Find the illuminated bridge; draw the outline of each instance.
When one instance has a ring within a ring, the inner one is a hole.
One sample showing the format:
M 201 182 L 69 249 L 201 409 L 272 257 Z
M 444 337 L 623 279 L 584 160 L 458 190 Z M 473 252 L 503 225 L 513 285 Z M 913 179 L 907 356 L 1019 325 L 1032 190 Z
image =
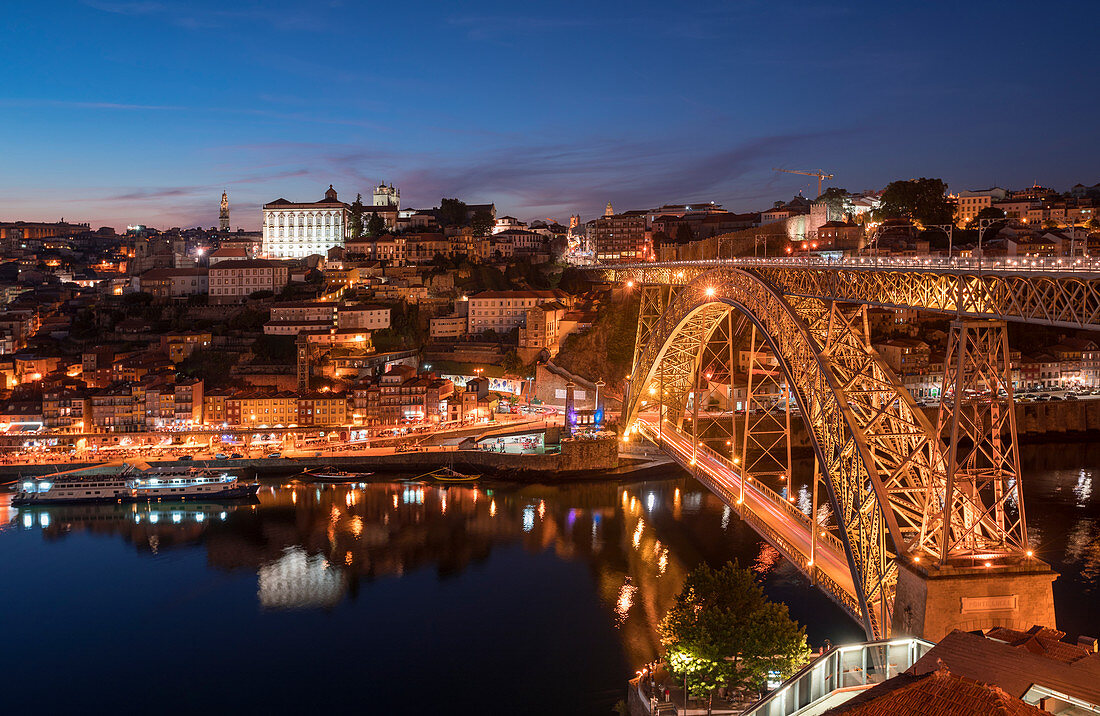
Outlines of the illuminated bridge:
M 1055 623 L 1050 585 L 1056 575 L 1031 551 L 1021 487 L 1006 320 L 1071 328 L 1100 328 L 1100 265 L 1087 260 L 747 259 L 592 267 L 605 279 L 641 295 L 633 366 L 624 401 L 625 440 L 635 433 L 660 444 L 864 626 L 871 639 L 905 633 L 937 640 L 951 630 Z M 938 417 L 930 421 L 871 346 L 866 313 L 868 305 L 952 315 Z M 809 515 L 781 493 L 791 482 L 791 418 L 803 421 L 815 457 Z

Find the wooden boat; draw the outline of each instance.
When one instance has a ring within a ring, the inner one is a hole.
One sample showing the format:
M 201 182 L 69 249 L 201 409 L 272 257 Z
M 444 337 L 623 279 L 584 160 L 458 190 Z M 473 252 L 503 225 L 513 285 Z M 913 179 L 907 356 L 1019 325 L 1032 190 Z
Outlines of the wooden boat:
M 478 480 L 481 476 L 477 474 L 470 475 L 461 473 L 449 467 L 443 467 L 433 471 L 422 475 L 417 479 L 429 478 L 441 481 L 454 482 L 461 482 Z
M 373 474 L 372 472 L 350 472 L 335 470 L 331 468 L 322 468 L 317 471 L 307 471 L 304 475 L 313 481 L 318 482 L 343 483 L 344 482 L 358 482 L 363 480 Z

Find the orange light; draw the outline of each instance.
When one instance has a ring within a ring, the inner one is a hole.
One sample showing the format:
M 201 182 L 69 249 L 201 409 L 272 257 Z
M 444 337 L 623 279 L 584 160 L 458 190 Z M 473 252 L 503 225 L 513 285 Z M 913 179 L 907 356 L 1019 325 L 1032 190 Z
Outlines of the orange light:
M 715 291 L 714 287 L 707 287 L 706 290 L 706 296 L 711 297 L 715 295 Z
M 1027 550 L 1026 552 L 1026 556 L 1030 558 L 1031 557 L 1033 557 L 1033 551 L 1031 550 Z

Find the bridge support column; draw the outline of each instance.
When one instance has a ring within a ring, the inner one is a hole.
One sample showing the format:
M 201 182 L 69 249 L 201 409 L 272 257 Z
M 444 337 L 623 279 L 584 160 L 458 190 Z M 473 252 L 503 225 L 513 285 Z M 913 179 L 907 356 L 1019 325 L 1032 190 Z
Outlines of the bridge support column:
M 954 629 L 971 630 L 1002 626 L 1025 630 L 1036 624 L 1056 627 L 1051 584 L 1057 575 L 1048 564 L 1035 557 L 1027 537 L 1013 398 L 1012 372 L 1005 321 L 957 320 L 952 323 L 946 359 L 937 432 L 946 443 L 946 476 L 929 475 L 930 512 L 922 529 L 924 547 L 898 559 L 899 573 L 892 619 L 892 635 L 908 634 L 936 641 Z
M 924 561 L 904 563 L 900 560 L 891 634 L 894 638 L 909 634 L 936 642 L 955 629 L 967 630 L 988 629 L 999 626 L 1025 630 L 1036 624 L 1056 627 L 1051 583 L 1059 576 L 1046 563 L 1038 559 L 1026 559 L 1014 564 L 1003 564 L 995 566 L 939 565 Z

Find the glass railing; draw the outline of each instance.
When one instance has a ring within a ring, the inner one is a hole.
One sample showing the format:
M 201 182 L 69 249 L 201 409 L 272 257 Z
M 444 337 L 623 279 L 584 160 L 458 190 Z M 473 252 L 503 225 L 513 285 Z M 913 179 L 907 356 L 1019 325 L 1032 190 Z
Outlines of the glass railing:
M 863 689 L 892 678 L 907 670 L 935 645 L 931 642 L 913 637 L 835 647 L 828 650 L 744 712 L 743 716 L 794 716 L 816 704 L 830 708 L 844 702 Z

